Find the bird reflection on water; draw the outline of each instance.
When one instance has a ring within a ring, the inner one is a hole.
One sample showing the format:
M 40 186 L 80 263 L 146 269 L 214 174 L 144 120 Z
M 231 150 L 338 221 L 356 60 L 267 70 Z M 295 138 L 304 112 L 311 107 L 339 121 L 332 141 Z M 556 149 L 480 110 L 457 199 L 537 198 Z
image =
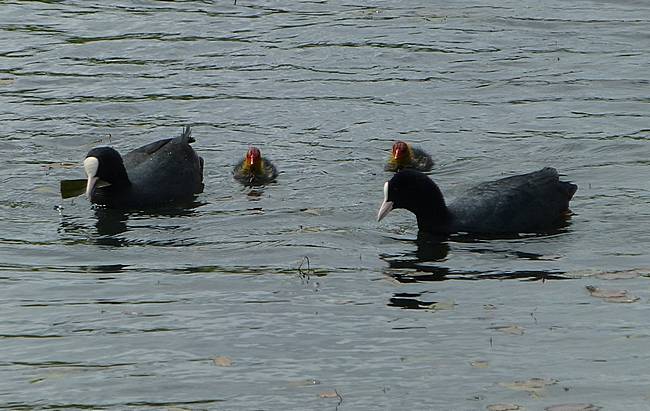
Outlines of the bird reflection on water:
M 112 237 L 121 234 L 128 230 L 127 222 L 129 217 L 127 213 L 123 211 L 110 209 L 98 208 L 95 212 L 96 221 L 95 226 L 100 237 L 96 240 L 98 244 L 109 245 L 116 245 L 114 246 L 123 245 L 118 242 L 111 244 L 106 244 L 105 241 L 111 239 L 118 240 Z
M 488 242 L 488 238 L 471 235 L 454 235 L 446 242 L 441 236 L 419 235 L 415 241 L 416 249 L 396 255 L 383 254 L 379 257 L 389 265 L 384 271 L 385 275 L 401 283 L 437 282 L 451 279 L 460 280 L 498 279 L 515 279 L 531 281 L 568 279 L 564 272 L 549 270 L 525 270 L 503 271 L 498 272 L 479 270 L 452 270 L 440 263 L 446 260 L 451 248 L 461 244 L 478 244 Z M 496 249 L 487 245 L 484 247 L 474 248 L 469 251 L 480 254 L 505 254 L 519 259 L 532 261 L 539 260 L 550 260 L 544 255 L 510 249 Z M 414 240 L 406 240 L 411 243 Z
M 123 234 L 139 229 L 147 228 L 176 230 L 179 225 L 155 225 L 150 223 L 146 225 L 136 223 L 158 217 L 162 218 L 191 217 L 198 214 L 196 209 L 206 203 L 194 202 L 183 207 L 167 208 L 144 212 L 144 211 L 131 212 L 95 206 L 93 211 L 94 215 L 90 219 L 78 220 L 78 216 L 67 216 L 63 214 L 58 231 L 61 236 L 75 243 L 84 244 L 93 244 L 112 248 L 119 247 L 126 247 L 136 245 L 156 245 L 169 246 L 195 244 L 191 241 L 174 239 L 169 240 L 134 238 L 129 238 Z M 102 274 L 112 274 L 124 272 L 132 269 L 132 265 L 118 263 L 108 264 L 83 265 L 73 268 L 80 271 Z M 108 276 L 99 279 L 110 279 L 114 277 Z M 72 270 L 69 266 L 65 270 Z
M 129 223 L 129 221 L 137 221 L 144 217 L 148 219 L 159 217 L 163 218 L 190 217 L 197 215 L 197 208 L 205 204 L 201 202 L 193 202 L 183 207 L 179 207 L 133 212 L 121 210 L 110 209 L 102 207 L 95 207 L 94 212 L 94 227 L 96 231 L 94 234 L 89 229 L 88 225 L 70 221 L 64 218 L 61 222 L 60 232 L 70 234 L 83 235 L 89 241 L 95 244 L 119 247 L 131 245 L 135 242 L 140 243 L 142 241 L 130 240 L 121 235 L 134 229 L 134 225 Z M 160 241 L 147 241 L 147 243 L 156 244 L 160 244 Z M 140 225 L 136 228 L 143 228 Z

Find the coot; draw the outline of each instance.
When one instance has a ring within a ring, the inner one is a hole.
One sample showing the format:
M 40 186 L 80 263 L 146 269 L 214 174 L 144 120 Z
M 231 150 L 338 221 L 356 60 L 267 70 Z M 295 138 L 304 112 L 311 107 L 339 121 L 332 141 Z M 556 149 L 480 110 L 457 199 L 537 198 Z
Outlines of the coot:
M 565 221 L 569 210 L 569 202 L 577 189 L 576 184 L 560 181 L 558 173 L 554 168 L 548 167 L 531 173 L 518 175 L 480 184 L 468 190 L 447 206 L 439 188 L 429 177 L 422 173 L 408 169 L 398 172 L 384 186 L 384 200 L 378 212 L 378 222 L 393 209 L 404 208 L 415 214 L 420 232 L 436 234 L 446 234 L 458 232 L 489 234 L 539 232 L 562 225 Z
M 236 165 L 233 170 L 233 175 L 236 180 L 247 186 L 255 186 L 264 185 L 275 181 L 278 174 L 276 167 L 266 158 L 262 156 L 260 150 L 255 147 L 250 147 L 243 160 Z
M 112 147 L 99 147 L 91 149 L 83 162 L 87 177 L 86 195 L 92 203 L 118 209 L 133 209 L 165 207 L 171 204 L 191 201 L 195 195 L 203 191 L 203 159 L 199 157 L 190 145 L 194 140 L 191 136 L 191 128 L 187 125 L 180 136 L 156 141 L 129 152 L 123 157 Z
M 408 168 L 425 172 L 430 171 L 434 163 L 430 155 L 420 148 L 414 147 L 402 141 L 396 141 L 393 145 L 390 158 L 385 166 L 385 171 L 397 171 Z

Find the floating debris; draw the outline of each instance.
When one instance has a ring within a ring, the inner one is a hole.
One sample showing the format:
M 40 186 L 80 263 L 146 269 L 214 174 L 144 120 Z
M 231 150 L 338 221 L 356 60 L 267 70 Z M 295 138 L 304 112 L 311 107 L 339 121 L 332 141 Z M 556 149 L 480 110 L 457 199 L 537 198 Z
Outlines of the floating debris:
M 291 381 L 289 382 L 289 386 L 298 387 L 308 386 L 319 385 L 321 381 L 314 379 L 304 379 L 306 380 Z
M 319 397 L 322 398 L 338 398 L 339 402 L 338 400 L 337 408 L 338 410 L 338 406 L 342 403 L 343 399 L 341 395 L 339 394 L 337 390 L 332 390 L 334 391 L 323 391 L 319 393 Z
M 489 364 L 488 361 L 484 360 L 473 360 L 475 361 L 471 361 L 470 364 L 473 368 L 488 368 Z
M 552 385 L 557 384 L 558 381 L 553 379 L 531 378 L 532 379 L 521 381 L 515 381 L 511 383 L 499 383 L 503 387 L 518 391 L 524 391 L 530 394 L 538 396 L 544 391 L 546 387 Z
M 335 391 L 323 391 L 319 393 L 319 397 L 322 398 L 338 398 L 339 396 L 337 392 Z
M 523 407 L 516 404 L 493 404 L 487 406 L 487 410 L 490 411 L 515 411 L 524 410 L 524 408 Z
M 79 167 L 80 165 L 79 163 L 67 162 L 56 162 L 52 163 L 48 163 L 42 166 L 45 171 L 49 171 L 53 169 L 70 169 Z
M 424 308 L 431 311 L 435 311 L 450 310 L 454 309 L 455 305 L 456 305 L 453 300 L 449 301 L 435 302 L 431 304 L 430 304 Z
M 62 199 L 65 199 L 79 196 L 85 194 L 87 181 L 86 179 L 76 179 L 74 180 L 60 180 L 60 190 Z
M 536 258 L 537 260 L 546 261 L 553 261 L 561 259 L 563 256 L 559 254 L 550 254 L 548 255 L 541 255 Z
M 576 278 L 595 277 L 601 279 L 608 280 L 631 279 L 641 277 L 650 277 L 650 268 L 634 268 L 636 269 L 614 270 L 607 271 L 590 269 L 586 270 L 579 270 L 565 273 L 565 276 L 572 278 Z
M 585 287 L 592 297 L 599 298 L 607 302 L 616 303 L 632 303 L 638 301 L 640 297 L 629 295 L 627 290 L 606 290 L 596 287 L 589 285 Z
M 232 359 L 226 356 L 218 356 L 213 359 L 213 361 L 214 365 L 222 367 L 231 367 L 233 362 Z
M 564 404 L 554 405 L 544 408 L 545 411 L 597 411 L 601 409 L 601 407 L 592 404 L 582 403 L 580 404 Z
M 650 276 L 650 269 L 631 269 L 629 270 L 622 270 L 606 272 L 602 272 L 595 275 L 599 279 L 611 280 L 626 279 L 631 279 L 639 277 L 646 277 Z
M 317 209 L 313 208 L 305 208 L 300 210 L 306 214 L 317 216 L 321 216 L 321 212 Z
M 524 333 L 524 328 L 517 325 L 508 325 L 506 326 L 498 326 L 490 327 L 490 328 L 501 332 L 506 334 L 513 335 L 523 335 Z

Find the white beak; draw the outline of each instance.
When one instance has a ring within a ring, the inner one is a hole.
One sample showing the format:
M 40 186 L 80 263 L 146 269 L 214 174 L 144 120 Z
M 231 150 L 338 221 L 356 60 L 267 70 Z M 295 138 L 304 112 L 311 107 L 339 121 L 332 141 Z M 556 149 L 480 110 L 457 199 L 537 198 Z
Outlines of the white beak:
M 86 193 L 85 193 L 87 198 L 90 199 L 94 187 L 99 179 L 96 177 L 88 177 L 86 189 Z
M 388 201 L 388 188 L 389 182 L 384 183 L 384 199 L 380 207 L 378 212 L 377 219 L 378 222 L 382 220 L 393 208 L 393 203 L 392 201 Z
M 382 220 L 393 208 L 393 202 L 388 201 L 384 201 L 381 206 L 378 212 L 377 219 L 378 222 Z
M 99 160 L 95 157 L 87 157 L 83 163 L 84 167 L 87 177 L 86 196 L 90 199 L 93 189 L 99 179 L 96 175 L 99 167 Z

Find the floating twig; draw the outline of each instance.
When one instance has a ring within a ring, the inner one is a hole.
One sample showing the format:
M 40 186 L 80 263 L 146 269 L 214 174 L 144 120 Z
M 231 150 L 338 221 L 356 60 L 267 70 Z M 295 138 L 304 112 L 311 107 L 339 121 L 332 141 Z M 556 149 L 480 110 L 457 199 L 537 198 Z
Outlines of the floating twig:
M 311 274 L 313 274 L 313 271 L 311 270 L 309 257 L 308 256 L 304 256 L 299 265 L 298 268 L 299 275 L 301 279 L 308 283 L 310 280 Z M 305 261 L 307 266 L 306 270 L 303 271 L 303 266 L 305 263 Z

